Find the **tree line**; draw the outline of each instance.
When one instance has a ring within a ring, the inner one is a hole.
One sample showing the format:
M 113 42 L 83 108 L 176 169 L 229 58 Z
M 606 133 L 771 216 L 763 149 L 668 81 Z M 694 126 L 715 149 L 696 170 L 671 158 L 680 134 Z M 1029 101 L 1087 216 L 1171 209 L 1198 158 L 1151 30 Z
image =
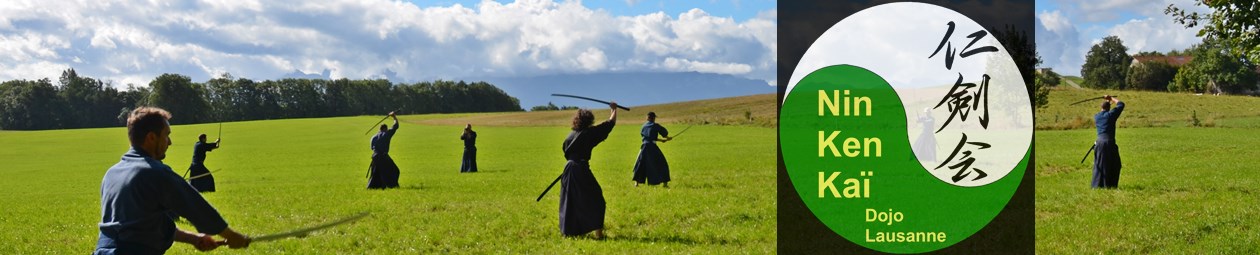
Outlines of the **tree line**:
M 518 100 L 490 83 L 440 80 L 410 84 L 394 83 L 384 79 L 366 80 L 285 79 L 257 81 L 225 74 L 202 83 L 193 82 L 188 76 L 168 73 L 158 76 L 145 87 L 130 85 L 124 90 L 120 90 L 101 80 L 79 75 L 72 68 L 63 72 L 55 84 L 50 79 L 28 80 L 11 80 L 0 83 L 0 130 L 32 130 L 123 126 L 128 112 L 138 106 L 154 106 L 163 108 L 174 114 L 171 124 L 181 124 L 272 119 L 378 115 L 397 110 L 403 114 L 523 111 Z
M 1117 36 L 1108 36 L 1092 47 L 1086 57 L 1086 63 L 1082 67 L 1082 73 L 1086 86 L 1105 89 L 1121 89 L 1205 93 L 1260 94 L 1260 77 L 1257 73 L 1257 66 L 1243 54 L 1236 53 L 1216 39 L 1205 39 L 1200 43 L 1181 51 L 1174 50 L 1167 53 L 1153 52 L 1139 52 L 1136 57 L 1175 57 L 1190 58 L 1189 62 L 1182 65 L 1174 65 L 1166 61 L 1158 60 L 1134 63 L 1134 57 L 1126 54 L 1127 48 Z

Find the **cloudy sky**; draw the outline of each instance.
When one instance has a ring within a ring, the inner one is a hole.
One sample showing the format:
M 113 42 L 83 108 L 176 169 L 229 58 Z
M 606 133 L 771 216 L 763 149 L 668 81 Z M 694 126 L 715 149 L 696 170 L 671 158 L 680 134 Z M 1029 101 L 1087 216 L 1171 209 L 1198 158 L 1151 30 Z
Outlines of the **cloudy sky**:
M 0 80 L 55 78 L 65 69 L 73 68 L 83 75 L 103 79 L 123 88 L 128 84 L 145 85 L 160 73 L 181 73 L 201 82 L 224 73 L 252 79 L 275 79 L 297 72 L 325 75 L 331 78 L 389 78 L 411 82 L 438 79 L 476 79 L 480 77 L 512 77 L 567 73 L 636 72 L 696 72 L 726 74 L 772 82 L 775 76 L 777 11 L 774 0 L 651 1 L 647 0 L 574 1 L 556 0 L 482 1 L 400 1 L 372 0 L 284 1 L 240 0 L 189 0 L 185 1 L 10 1 L 0 6 Z
M 1175 49 L 1181 50 L 1201 41 L 1196 35 L 1198 28 L 1188 29 L 1174 22 L 1171 16 L 1164 14 L 1165 7 L 1171 4 L 1200 12 L 1207 12 L 1207 8 L 1194 5 L 1192 0 L 1036 0 L 1036 44 L 1044 62 L 1043 66 L 1052 68 L 1060 74 L 1079 75 L 1088 49 L 1108 35 L 1117 35 L 1129 50 L 1130 55 L 1145 51 L 1166 52 Z

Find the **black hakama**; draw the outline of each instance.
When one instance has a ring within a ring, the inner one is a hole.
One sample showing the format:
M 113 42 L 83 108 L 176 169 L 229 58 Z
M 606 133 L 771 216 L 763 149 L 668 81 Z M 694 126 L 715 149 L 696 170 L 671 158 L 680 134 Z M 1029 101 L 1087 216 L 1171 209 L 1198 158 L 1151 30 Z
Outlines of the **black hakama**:
M 397 188 L 399 186 L 398 182 L 400 171 L 398 167 L 388 154 L 378 154 L 373 156 L 370 168 L 370 173 L 368 185 L 369 189 Z
M 477 172 L 476 155 L 477 150 L 475 144 L 476 136 L 477 136 L 476 132 L 469 131 L 465 134 L 461 136 L 461 140 L 463 140 L 465 144 L 463 155 L 461 163 L 460 172 Z
M 650 185 L 656 185 L 662 183 L 666 183 L 670 181 L 670 177 L 669 166 L 663 153 L 655 142 L 645 142 L 641 144 L 641 149 L 634 167 L 634 174 L 632 179 L 638 183 L 646 183 Z
M 593 148 L 607 138 L 615 125 L 613 121 L 606 121 L 597 125 L 578 131 L 572 132 L 565 141 L 563 149 L 567 162 L 561 177 L 561 191 L 559 209 L 560 228 L 563 235 L 570 236 L 581 235 L 603 228 L 606 206 L 601 187 L 594 176 L 590 167 L 589 161 Z

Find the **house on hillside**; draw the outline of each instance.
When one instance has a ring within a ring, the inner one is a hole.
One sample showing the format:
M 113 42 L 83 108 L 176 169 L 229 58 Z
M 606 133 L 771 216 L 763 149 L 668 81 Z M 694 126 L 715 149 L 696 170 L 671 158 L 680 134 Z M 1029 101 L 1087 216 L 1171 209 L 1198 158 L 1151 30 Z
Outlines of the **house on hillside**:
M 1155 62 L 1163 62 L 1168 64 L 1174 67 L 1180 67 L 1187 64 L 1193 60 L 1194 56 L 1173 56 L 1151 55 L 1146 55 L 1144 56 L 1133 56 L 1132 55 L 1133 59 L 1131 63 L 1130 68 L 1140 65 L 1144 63 Z

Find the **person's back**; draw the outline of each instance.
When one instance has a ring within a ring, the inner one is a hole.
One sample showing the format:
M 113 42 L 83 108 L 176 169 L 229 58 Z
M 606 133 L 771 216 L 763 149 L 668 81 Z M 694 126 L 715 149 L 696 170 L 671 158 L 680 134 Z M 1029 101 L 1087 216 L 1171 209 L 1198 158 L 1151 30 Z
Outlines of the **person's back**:
M 384 125 L 382 128 L 383 130 L 371 138 L 371 148 L 374 152 L 374 154 L 388 154 L 392 137 L 396 132 L 399 127 L 398 121 L 395 121 L 393 127 L 389 129 L 384 129 Z
M 657 141 L 660 136 L 668 136 L 668 130 L 653 121 L 647 121 L 643 126 L 641 130 L 641 135 L 643 143 L 653 143 Z
M 1125 104 L 1121 101 L 1117 101 L 1116 106 L 1108 110 L 1101 111 L 1094 116 L 1097 134 L 1101 137 L 1105 136 L 1109 138 L 1114 138 L 1116 131 L 1116 124 L 1120 116 L 1124 109 Z

